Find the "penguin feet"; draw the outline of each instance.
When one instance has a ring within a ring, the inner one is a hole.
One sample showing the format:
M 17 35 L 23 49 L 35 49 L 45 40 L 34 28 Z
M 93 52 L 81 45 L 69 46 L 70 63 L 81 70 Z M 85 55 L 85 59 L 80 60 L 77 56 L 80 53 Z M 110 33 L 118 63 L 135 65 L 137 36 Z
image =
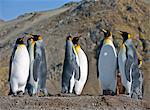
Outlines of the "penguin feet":
M 16 91 L 18 92 L 13 92 L 8 94 L 8 95 L 16 97 L 17 96 L 21 97 L 25 95 L 26 94 L 22 91 Z
M 134 93 L 131 94 L 131 98 L 136 99 L 140 99 L 141 101 L 143 97 L 141 96 L 143 95 L 140 95 L 134 92 Z
M 131 98 L 131 94 L 130 93 L 126 93 L 125 96 Z
M 108 90 L 103 90 L 103 95 L 109 95 L 113 96 L 117 94 L 111 90 L 107 89 Z
M 48 94 L 47 89 L 45 92 L 45 88 L 44 90 L 40 90 L 38 93 L 39 98 L 40 97 L 44 97 L 49 95 Z
M 22 91 L 17 91 L 17 95 L 20 97 L 22 97 L 24 94 L 24 92 Z
M 13 92 L 11 95 L 11 96 L 16 97 L 17 96 L 17 92 Z
M 11 90 L 8 94 L 9 96 L 13 95 L 13 92 Z
M 138 95 L 136 93 L 132 93 L 134 94 L 131 94 L 131 98 L 136 99 L 138 99 Z
M 68 94 L 69 93 L 68 90 L 62 90 L 61 93 L 64 94 Z

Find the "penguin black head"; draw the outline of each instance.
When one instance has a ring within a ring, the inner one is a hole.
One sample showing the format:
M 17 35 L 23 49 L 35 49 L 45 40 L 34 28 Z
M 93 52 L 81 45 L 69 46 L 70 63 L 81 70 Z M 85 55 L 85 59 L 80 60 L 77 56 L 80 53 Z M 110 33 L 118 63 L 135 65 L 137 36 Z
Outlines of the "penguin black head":
M 40 35 L 32 35 L 34 40 L 35 41 L 42 40 L 44 38 Z
M 24 38 L 23 36 L 22 38 L 18 38 L 16 41 L 16 44 L 24 44 L 24 40 L 23 42 Z
M 29 37 L 28 40 L 33 40 L 33 37 Z
M 74 45 L 79 43 L 79 37 L 74 37 L 72 41 Z
M 104 33 L 104 38 L 106 38 L 112 36 L 112 32 L 111 31 L 102 29 L 101 31 Z
M 29 36 L 28 40 L 34 39 L 32 40 L 36 41 L 41 40 L 44 38 L 40 35 L 35 35 L 31 33 L 23 33 Z
M 124 42 L 132 37 L 131 36 L 128 32 L 126 32 L 120 31 L 120 33 L 123 38 L 123 42 Z
M 72 41 L 72 36 L 70 35 L 69 34 L 66 38 L 66 40 L 68 40 Z
M 34 40 L 33 37 L 29 37 L 27 40 L 28 45 L 30 41 L 31 43 L 35 41 Z

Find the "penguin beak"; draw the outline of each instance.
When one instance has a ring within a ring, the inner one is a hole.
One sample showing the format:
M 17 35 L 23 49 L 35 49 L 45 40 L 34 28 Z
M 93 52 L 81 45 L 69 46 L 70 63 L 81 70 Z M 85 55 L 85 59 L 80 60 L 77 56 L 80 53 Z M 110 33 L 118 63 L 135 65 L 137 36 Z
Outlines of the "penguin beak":
M 24 37 L 23 37 L 19 39 L 19 43 L 20 42 L 24 41 Z
M 80 37 L 78 35 L 76 38 L 75 36 L 72 40 L 73 44 L 78 44 L 79 40 Z
M 42 40 L 43 38 L 40 34 L 38 37 L 38 40 Z
M 35 37 L 31 34 L 29 33 L 23 33 L 25 34 L 27 38 L 33 38 Z
M 68 40 L 72 41 L 72 36 L 70 35 L 69 34 L 66 38 L 66 40 Z
M 119 31 L 119 34 L 123 34 L 123 32 L 121 31 Z
M 105 29 L 101 29 L 102 32 L 107 33 L 107 31 Z
M 81 37 L 81 34 L 77 33 L 74 35 L 74 37 L 79 38 Z
M 119 35 L 120 34 L 122 38 L 124 38 L 123 31 L 119 31 Z

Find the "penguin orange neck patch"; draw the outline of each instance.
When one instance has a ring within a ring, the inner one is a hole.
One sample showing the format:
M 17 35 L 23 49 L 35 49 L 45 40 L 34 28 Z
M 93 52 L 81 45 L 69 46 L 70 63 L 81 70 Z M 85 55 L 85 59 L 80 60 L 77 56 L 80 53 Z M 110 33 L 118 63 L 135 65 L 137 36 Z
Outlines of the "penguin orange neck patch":
M 25 46 L 25 44 L 19 44 L 19 46 Z
M 112 43 L 111 39 L 110 38 L 106 38 L 104 41 L 104 43 L 108 44 Z
M 33 41 L 31 45 L 32 45 L 33 48 L 35 44 L 35 41 Z
M 128 39 L 132 38 L 131 37 L 130 33 L 129 35 L 128 33 Z
M 38 40 L 42 40 L 43 39 L 41 35 L 40 37 L 39 35 Z
M 125 48 L 125 44 L 123 44 L 119 47 L 124 48 Z
M 80 47 L 79 43 L 76 47 L 75 45 L 75 49 L 78 54 Z

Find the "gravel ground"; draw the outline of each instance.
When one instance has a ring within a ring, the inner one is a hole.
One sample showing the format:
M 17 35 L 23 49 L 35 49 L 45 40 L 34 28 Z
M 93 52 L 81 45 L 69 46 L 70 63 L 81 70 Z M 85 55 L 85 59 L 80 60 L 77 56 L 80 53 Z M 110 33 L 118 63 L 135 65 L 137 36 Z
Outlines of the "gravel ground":
M 41 97 L 34 97 L 24 96 L 20 97 L 4 96 L 6 97 L 1 96 L 0 99 L 0 110 L 22 110 L 20 109 L 27 110 L 146 110 L 150 109 L 150 104 L 149 106 L 150 101 L 142 100 L 137 100 L 131 99 L 127 97 L 123 96 L 91 96 L 87 95 L 83 96 L 63 95 L 55 95 L 57 96 Z

